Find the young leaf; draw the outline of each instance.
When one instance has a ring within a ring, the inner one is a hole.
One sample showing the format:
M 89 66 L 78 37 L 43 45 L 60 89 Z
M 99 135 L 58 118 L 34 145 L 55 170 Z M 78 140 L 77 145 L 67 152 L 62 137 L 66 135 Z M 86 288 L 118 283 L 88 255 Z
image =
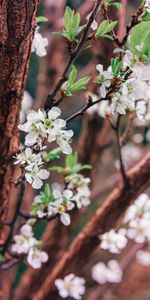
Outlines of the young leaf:
M 69 84 L 73 84 L 77 76 L 77 70 L 75 66 L 73 65 L 72 64 L 70 75 L 69 73 L 68 82 Z
M 122 8 L 122 7 L 121 3 L 116 2 L 114 2 L 110 4 L 112 5 L 110 6 L 117 8 L 115 9 L 121 10 Z
M 59 149 L 61 148 L 57 148 L 53 150 L 48 153 L 47 152 L 45 158 L 44 156 L 45 160 L 47 160 L 48 161 L 58 159 L 60 158 L 60 154 L 63 152 Z
M 78 11 L 75 15 L 75 13 L 73 9 L 72 11 L 71 8 L 67 6 L 65 11 L 64 18 L 64 25 L 65 29 L 62 33 L 58 32 L 53 33 L 53 34 L 58 35 L 58 34 L 63 36 L 67 38 L 68 40 L 72 42 L 72 41 L 76 41 L 76 36 L 79 34 L 82 29 L 82 27 L 80 27 L 80 15 Z
M 118 58 L 112 58 L 111 60 L 111 64 L 113 75 L 117 77 L 119 75 L 120 75 L 121 70 L 123 65 L 123 63 L 121 60 L 120 62 Z
M 117 23 L 117 21 L 110 22 L 107 20 L 106 20 L 102 21 L 102 22 L 97 29 L 96 33 L 96 37 L 104 37 L 105 35 L 113 30 Z
M 79 90 L 83 90 L 87 88 L 87 85 L 90 79 L 90 77 L 88 76 L 86 76 L 75 82 L 75 80 L 77 76 L 77 70 L 75 66 L 73 65 L 71 69 L 71 71 L 68 78 L 68 82 L 67 80 L 63 93 L 64 92 L 65 95 L 70 96 L 75 92 Z
M 43 16 L 39 16 L 37 17 L 36 18 L 36 23 L 38 24 L 43 22 L 47 22 L 49 20 L 45 17 Z
M 87 87 L 86 87 L 91 78 L 92 77 L 87 76 L 85 77 L 84 77 L 76 82 L 70 86 L 69 85 L 67 89 L 69 93 L 70 94 L 71 94 L 79 90 L 86 90 Z
M 68 30 L 69 30 L 70 24 L 70 22 L 72 18 L 72 12 L 71 8 L 67 6 L 65 12 L 64 17 L 64 21 L 65 29 Z
M 128 47 L 136 54 L 140 53 L 139 52 L 137 48 L 137 46 L 141 45 L 146 38 L 147 34 L 149 34 L 150 32 L 150 22 L 148 21 L 144 22 L 142 22 L 134 27 L 134 28 L 131 34 L 130 39 L 128 42 Z

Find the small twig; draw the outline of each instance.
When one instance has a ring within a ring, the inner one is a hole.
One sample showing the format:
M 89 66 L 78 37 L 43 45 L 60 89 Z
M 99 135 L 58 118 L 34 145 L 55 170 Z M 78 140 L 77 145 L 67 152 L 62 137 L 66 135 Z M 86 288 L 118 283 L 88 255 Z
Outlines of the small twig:
M 120 134 L 120 125 L 121 115 L 118 115 L 118 117 L 115 130 L 117 143 L 118 152 L 120 165 L 120 168 L 122 176 L 125 186 L 125 187 L 129 188 L 130 186 L 129 181 L 127 177 L 123 161 L 121 149 Z
M 60 88 L 66 80 L 68 73 L 72 64 L 79 54 L 83 47 L 87 37 L 88 32 L 92 23 L 95 18 L 97 11 L 99 8 L 102 0 L 97 0 L 96 4 L 94 6 L 93 10 L 87 23 L 83 31 L 82 37 L 81 38 L 78 44 L 74 50 L 70 53 L 70 56 L 67 63 L 64 71 L 60 79 L 56 85 L 53 91 L 48 95 L 47 100 L 45 104 L 44 109 L 47 110 L 53 105 L 54 105 L 54 99 L 56 95 Z
M 132 129 L 131 125 L 132 125 L 133 120 L 135 116 L 134 112 L 133 114 L 131 114 L 128 121 L 127 126 L 125 130 L 120 139 L 120 142 L 121 146 L 125 145 L 125 144 L 130 133 Z
M 34 219 L 39 220 L 45 220 L 49 221 L 53 220 L 59 216 L 59 214 L 55 214 L 49 217 L 43 216 L 42 218 L 37 216 L 38 215 L 33 215 L 29 213 L 24 211 L 20 211 L 19 214 L 19 215 L 25 219 L 26 220 Z

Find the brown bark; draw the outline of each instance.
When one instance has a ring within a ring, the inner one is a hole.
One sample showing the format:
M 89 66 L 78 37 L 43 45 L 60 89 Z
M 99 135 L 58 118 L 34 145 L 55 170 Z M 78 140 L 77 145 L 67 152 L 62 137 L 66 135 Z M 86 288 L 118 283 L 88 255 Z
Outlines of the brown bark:
M 6 216 L 9 203 L 9 196 L 11 187 L 12 173 L 11 160 L 13 155 L 18 149 L 18 143 L 19 143 L 17 126 L 19 119 L 19 115 L 22 97 L 27 73 L 33 35 L 35 24 L 35 18 L 39 0 L 26 0 L 20 1 L 13 0 L 9 1 L 0 1 L 0 18 L 1 22 L 0 27 L 0 101 L 0 156 L 1 160 L 0 173 L 0 223 L 4 220 Z
M 54 282 L 56 278 L 62 277 L 66 274 L 71 272 L 75 272 L 78 267 L 83 265 L 97 246 L 98 246 L 99 242 L 97 235 L 105 232 L 111 228 L 115 226 L 118 220 L 125 211 L 130 204 L 132 200 L 136 198 L 140 192 L 146 188 L 150 182 L 150 152 L 143 160 L 128 172 L 128 176 L 131 187 L 130 189 L 125 189 L 125 187 L 121 184 L 117 187 L 105 201 L 102 206 L 98 209 L 94 215 L 77 237 L 72 244 L 69 249 L 62 258 L 57 265 L 53 272 L 49 274 L 45 281 L 43 285 L 33 299 L 40 300 L 44 299 L 45 300 L 49 298 L 54 290 Z

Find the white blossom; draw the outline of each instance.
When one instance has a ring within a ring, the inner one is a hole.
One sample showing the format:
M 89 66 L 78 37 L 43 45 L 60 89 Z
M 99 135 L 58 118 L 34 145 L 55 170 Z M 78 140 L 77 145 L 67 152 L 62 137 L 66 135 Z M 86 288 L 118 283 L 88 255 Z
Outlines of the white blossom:
M 28 112 L 27 117 L 27 122 L 22 125 L 19 125 L 18 128 L 23 131 L 27 133 L 25 140 L 25 145 L 30 146 L 34 145 L 38 140 L 39 143 L 39 139 L 46 138 L 46 136 L 47 136 L 45 131 L 44 122 L 46 118 L 46 116 L 45 112 L 44 112 L 39 109 L 38 112 L 34 111 L 32 111 Z
M 146 0 L 145 4 L 144 5 L 145 8 L 148 13 L 150 13 L 150 0 Z
M 70 142 L 73 135 L 73 131 L 71 130 L 67 130 L 67 131 L 62 129 L 65 125 L 65 120 L 64 123 L 60 122 L 55 122 L 54 127 L 55 128 L 50 129 L 49 132 L 48 140 L 49 142 L 56 141 L 56 142 L 60 147 L 60 148 L 64 154 L 69 154 L 73 151 L 72 150 L 70 146 Z
M 98 263 L 92 267 L 92 277 L 96 282 L 100 284 L 104 284 L 108 282 L 111 283 L 118 283 L 122 281 L 122 278 L 123 274 L 121 268 L 119 264 L 116 260 L 110 260 L 107 265 L 107 266 L 102 262 Z
M 27 260 L 27 261 L 34 269 L 38 269 L 41 268 L 43 262 L 44 263 L 48 261 L 48 254 L 46 252 L 42 251 L 40 251 L 36 246 L 32 248 L 31 248 L 28 253 Z
M 37 26 L 37 27 L 34 34 L 34 38 L 32 44 L 32 52 L 34 52 L 40 57 L 42 57 L 46 55 L 47 54 L 46 47 L 48 44 L 48 40 L 45 36 L 44 38 L 39 31 L 39 26 Z
M 103 69 L 103 65 L 99 64 L 96 67 L 97 71 L 98 70 L 100 74 L 98 77 L 98 81 L 101 85 L 100 90 L 100 94 L 103 99 L 105 97 L 107 92 L 107 88 L 110 87 L 111 83 L 111 80 L 113 76 L 111 71 L 111 67 L 108 68 L 107 71 L 104 71 Z
M 21 107 L 20 118 L 20 123 L 23 123 L 25 121 L 25 117 L 27 112 L 32 106 L 33 102 L 33 98 L 32 97 L 26 89 L 24 92 L 23 99 L 21 103 Z
M 120 229 L 117 234 L 113 229 L 108 232 L 107 232 L 100 236 L 101 240 L 100 248 L 103 249 L 110 251 L 112 253 L 120 253 L 122 249 L 124 249 L 126 247 L 127 243 L 127 238 L 125 237 L 126 231 L 125 229 Z
M 45 169 L 41 169 L 38 165 L 27 165 L 29 166 L 25 167 L 25 177 L 28 183 L 32 184 L 32 187 L 36 189 L 40 189 L 41 188 L 43 184 L 43 180 L 46 180 L 49 176 L 50 172 Z
M 129 222 L 129 227 L 127 231 L 127 237 L 133 240 L 137 243 L 143 243 L 148 240 L 150 240 L 150 220 L 143 218 L 138 220 L 136 219 Z
M 120 93 L 116 93 L 112 98 L 111 106 L 112 114 L 118 113 L 122 115 L 125 115 L 126 114 L 127 104 L 124 98 Z
M 62 119 L 58 118 L 61 114 L 61 110 L 57 107 L 53 107 L 46 115 L 45 111 L 38 110 L 38 112 L 34 111 L 32 111 L 28 112 L 27 117 L 27 122 L 22 125 L 18 126 L 20 130 L 22 130 L 27 133 L 26 137 L 25 138 L 25 145 L 30 146 L 34 145 L 37 143 L 40 148 L 42 147 L 42 143 L 44 139 L 47 139 L 49 143 L 50 142 L 56 141 L 56 142 L 60 147 L 63 153 L 67 154 L 71 154 L 72 150 L 70 146 L 71 139 L 73 135 L 73 131 L 71 130 L 64 130 L 66 123 L 67 122 Z
M 27 254 L 30 248 L 31 247 L 33 246 L 35 242 L 35 237 L 34 239 L 33 234 L 32 227 L 30 225 L 26 224 L 22 226 L 20 230 L 20 234 L 14 235 L 14 239 L 13 237 L 14 242 L 11 248 L 12 252 L 14 252 L 20 254 L 24 253 Z
M 91 178 L 84 178 L 84 176 L 80 174 L 72 174 L 74 175 L 67 176 L 65 179 L 65 180 L 68 184 L 68 188 L 74 191 L 74 195 L 73 195 L 72 199 L 76 204 L 78 209 L 79 209 L 83 206 L 88 206 L 91 202 L 90 200 L 91 192 L 88 186 L 91 180 L 89 179 Z
M 73 194 L 71 190 L 64 190 L 64 191 L 62 194 L 60 191 L 56 190 L 54 190 L 53 193 L 55 200 L 56 201 L 51 202 L 48 207 L 48 215 L 50 216 L 54 214 L 58 214 L 60 215 L 60 219 L 62 223 L 66 226 L 70 225 L 71 221 L 70 216 L 67 211 L 68 211 L 72 210 L 75 206 L 76 205 L 72 202 L 72 198 Z
M 134 61 L 133 53 L 129 50 L 127 50 L 126 49 L 125 54 L 123 58 L 123 64 L 124 68 L 125 68 L 129 67 L 133 65 Z
M 13 163 L 15 164 L 26 165 L 24 164 L 35 166 L 33 165 L 37 165 L 39 166 L 43 164 L 42 157 L 41 158 L 41 153 L 33 153 L 31 148 L 27 147 L 24 151 L 22 151 L 16 155 L 15 159 L 17 160 Z
M 141 250 L 139 250 L 136 255 L 136 258 L 138 262 L 144 266 L 150 266 L 150 252 Z
M 85 279 L 77 276 L 74 276 L 76 275 L 72 273 L 64 277 L 64 279 L 56 279 L 55 281 L 55 285 L 57 288 L 59 292 L 59 295 L 63 298 L 69 297 L 69 296 L 75 299 L 80 300 L 81 300 L 83 295 L 85 292 Z
M 149 220 L 150 218 L 150 199 L 148 195 L 144 193 L 140 195 L 135 201 L 128 209 L 123 220 L 123 223 L 127 223 L 132 220 L 137 220 L 137 222 L 140 218 L 144 218 L 145 215 L 147 219 L 149 215 Z

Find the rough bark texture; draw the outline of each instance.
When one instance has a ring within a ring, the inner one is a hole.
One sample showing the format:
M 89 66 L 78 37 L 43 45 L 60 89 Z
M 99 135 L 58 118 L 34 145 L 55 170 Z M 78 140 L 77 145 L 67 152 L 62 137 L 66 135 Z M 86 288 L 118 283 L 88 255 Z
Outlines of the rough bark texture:
M 55 268 L 52 273 L 50 273 L 45 282 L 33 299 L 34 300 L 46 300 L 50 298 L 53 292 L 54 288 L 54 282 L 56 278 L 62 277 L 69 272 L 75 272 L 78 267 L 83 265 L 97 246 L 98 246 L 99 242 L 97 235 L 105 232 L 116 225 L 117 222 L 120 217 L 125 211 L 133 199 L 137 197 L 140 192 L 147 187 L 150 182 L 150 152 L 138 165 L 128 172 L 128 177 L 131 185 L 131 189 L 125 189 L 123 185 L 119 185 L 111 194 L 106 200 L 103 205 L 99 208 L 91 219 L 71 245 L 68 251 L 62 258 Z
M 5 219 L 9 203 L 9 195 L 11 187 L 12 172 L 11 161 L 13 155 L 18 149 L 18 135 L 17 126 L 19 119 L 19 115 L 26 77 L 27 73 L 33 35 L 35 24 L 35 20 L 36 12 L 39 0 L 25 0 L 19 1 L 13 0 L 1 1 L 0 2 L 0 71 L 0 144 L 0 223 Z

